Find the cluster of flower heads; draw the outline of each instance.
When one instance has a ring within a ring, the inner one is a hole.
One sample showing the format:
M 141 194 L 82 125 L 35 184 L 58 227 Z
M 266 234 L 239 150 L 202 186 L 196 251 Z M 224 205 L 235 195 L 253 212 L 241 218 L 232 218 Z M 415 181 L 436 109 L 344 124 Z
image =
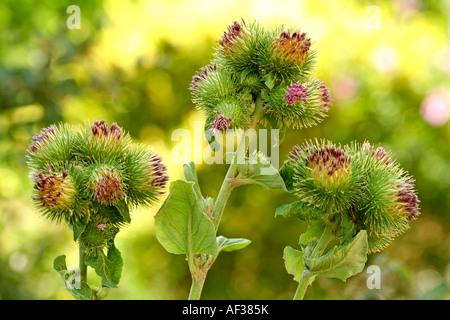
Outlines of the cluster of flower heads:
M 384 248 L 399 234 L 406 230 L 409 226 L 409 222 L 415 220 L 419 214 L 419 201 L 414 188 L 414 180 L 393 160 L 391 155 L 381 147 L 375 148 L 368 143 L 339 146 L 327 141 L 309 141 L 301 146 L 295 146 L 290 154 L 289 164 L 292 169 L 293 190 L 298 199 L 308 206 L 312 206 L 326 212 L 330 215 L 345 214 L 352 219 L 355 226 L 355 232 L 364 229 L 368 232 L 369 253 L 380 251 Z
M 313 66 L 315 53 L 311 50 L 311 40 L 306 33 L 299 30 L 285 30 L 281 27 L 267 30 L 256 23 L 247 23 L 242 19 L 240 22 L 235 21 L 224 33 L 216 48 L 214 57 L 210 64 L 204 67 L 193 77 L 190 89 L 192 91 L 193 101 L 206 118 L 206 128 L 215 130 L 238 129 L 246 129 L 257 124 L 276 126 L 280 129 L 284 127 L 299 128 L 314 126 L 325 118 L 332 102 L 328 89 L 323 82 L 313 79 L 310 74 Z
M 168 180 L 167 169 L 160 156 L 142 144 L 132 143 L 129 134 L 115 123 L 110 126 L 103 120 L 84 125 L 79 129 L 67 124 L 53 125 L 44 129 L 33 138 L 29 149 L 28 164 L 31 170 L 30 176 L 33 180 L 35 192 L 33 199 L 43 216 L 51 220 L 68 223 L 73 226 L 83 224 L 84 230 L 79 239 L 88 252 L 90 247 L 94 253 L 103 247 L 97 242 L 93 242 L 99 235 L 104 246 L 110 242 L 123 224 L 130 222 L 129 207 L 152 204 L 164 191 Z

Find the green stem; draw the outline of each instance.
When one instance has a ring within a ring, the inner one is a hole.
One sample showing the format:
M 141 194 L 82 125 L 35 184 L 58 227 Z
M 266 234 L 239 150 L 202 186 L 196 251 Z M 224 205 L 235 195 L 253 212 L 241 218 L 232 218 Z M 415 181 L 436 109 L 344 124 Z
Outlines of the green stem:
M 220 189 L 213 209 L 214 224 L 217 232 L 220 222 L 221 218 L 223 214 L 226 204 L 231 193 L 234 188 L 234 186 L 231 181 L 232 178 L 235 172 L 236 167 L 234 163 L 230 165 L 230 166 Z
M 303 275 L 300 281 L 294 296 L 293 300 L 303 300 L 304 296 L 309 285 L 312 284 L 313 280 L 310 276 Z
M 239 142 L 233 161 L 230 165 L 227 172 L 220 189 L 212 211 L 214 227 L 217 234 L 217 232 L 222 216 L 229 197 L 233 189 L 238 186 L 244 184 L 250 184 L 247 182 L 242 183 L 236 179 L 239 162 L 237 160 L 241 158 L 237 155 L 242 155 L 245 162 L 246 149 L 245 136 L 243 136 Z M 188 257 L 188 262 L 192 278 L 192 282 L 188 300 L 198 300 L 200 299 L 206 277 L 206 273 L 212 265 L 213 260 L 204 271 L 203 276 L 198 276 L 197 273 L 199 270 L 194 261 L 193 256 Z M 262 99 L 258 97 L 255 103 L 255 113 L 258 113 L 258 118 L 262 111 L 262 107 L 263 103 Z
M 87 266 L 84 262 L 84 260 L 85 254 L 84 249 L 80 243 L 79 248 L 79 261 L 80 277 L 80 281 L 83 282 L 87 283 Z
M 204 285 L 205 279 L 205 277 L 198 279 L 197 280 L 195 276 L 192 276 L 192 283 L 188 299 L 191 300 L 200 300 L 202 291 Z
M 315 246 L 310 256 L 312 258 L 317 258 L 321 256 L 325 250 L 329 243 L 333 238 L 332 229 L 332 225 L 326 224 L 321 236 L 319 240 Z M 311 275 L 306 271 L 304 271 L 294 296 L 293 300 L 303 300 L 304 296 L 309 285 L 311 285 L 315 279 L 315 276 Z
M 245 140 L 245 136 L 242 136 L 236 151 L 236 154 L 231 165 L 228 170 L 221 187 L 213 209 L 214 224 L 217 230 L 219 226 L 222 215 L 228 199 L 232 191 L 236 186 L 244 184 L 250 184 L 247 182 L 241 183 L 234 180 L 236 174 L 238 163 L 239 155 L 243 156 L 244 160 L 247 150 Z M 259 95 L 255 101 L 254 121 L 253 128 L 256 124 L 256 121 L 262 116 L 264 112 L 263 107 L 263 100 Z M 249 145 L 252 143 L 249 141 Z
M 232 191 L 237 185 L 235 179 L 236 173 L 238 166 L 238 154 L 243 154 L 245 160 L 246 147 L 245 140 L 245 136 L 243 136 L 239 142 L 237 149 L 236 154 L 226 174 L 214 205 L 213 212 L 213 221 L 217 232 L 224 210 L 229 197 Z

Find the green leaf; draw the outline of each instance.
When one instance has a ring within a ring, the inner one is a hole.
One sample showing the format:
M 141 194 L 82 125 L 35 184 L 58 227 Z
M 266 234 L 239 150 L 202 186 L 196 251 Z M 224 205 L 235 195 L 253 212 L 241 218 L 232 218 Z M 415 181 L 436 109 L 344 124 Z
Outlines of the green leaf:
M 267 188 L 280 189 L 287 191 L 283 180 L 279 173 L 263 155 L 259 154 L 255 156 L 256 163 L 250 163 L 242 164 L 238 165 L 238 171 L 241 176 L 240 179 L 245 184 L 256 184 Z
M 191 161 L 183 165 L 185 180 L 189 182 L 194 182 L 193 188 L 198 198 L 201 199 L 203 198 L 199 185 L 197 171 L 194 162 Z
M 296 250 L 289 246 L 288 246 L 284 248 L 283 256 L 285 264 L 285 267 L 288 273 L 294 276 L 294 280 L 298 282 L 300 281 L 303 273 L 304 268 L 303 257 L 303 252 Z
M 213 223 L 203 211 L 194 190 L 194 183 L 183 180 L 177 180 L 171 183 L 169 195 L 163 205 L 155 216 L 155 230 L 157 238 L 161 245 L 169 252 L 175 254 L 185 254 L 189 256 L 201 253 L 211 255 L 215 255 L 217 251 L 217 247 L 215 227 Z
M 279 216 L 288 217 L 295 216 L 300 219 L 305 221 L 309 221 L 322 219 L 328 214 L 312 206 L 308 206 L 301 201 L 295 201 L 295 202 L 281 206 L 276 209 L 275 216 Z
M 344 281 L 351 276 L 359 273 L 363 270 L 367 260 L 368 248 L 367 234 L 365 230 L 361 230 L 351 242 L 343 246 L 336 246 L 326 254 L 323 256 L 318 258 L 305 260 L 305 265 L 308 271 L 312 275 L 321 275 L 330 278 L 337 278 Z
M 248 68 L 244 69 L 241 73 L 240 78 L 240 82 L 244 82 L 243 81 L 245 78 L 252 70 L 251 68 Z
M 275 138 L 273 142 L 271 140 L 270 144 L 275 143 L 278 148 L 284 140 L 286 136 L 288 127 L 279 119 L 273 116 L 273 114 L 264 114 L 263 116 L 264 120 L 263 121 L 267 124 L 265 125 L 267 130 L 272 129 L 277 129 L 278 131 L 278 139 Z
M 119 201 L 115 206 L 118 211 L 123 218 L 125 222 L 129 223 L 131 222 L 130 211 L 129 213 L 129 208 L 125 201 Z
M 341 245 L 344 245 L 351 241 L 356 230 L 356 225 L 351 218 L 348 212 L 344 210 L 341 214 L 341 228 L 342 232 Z
M 111 275 L 111 279 L 113 283 L 118 284 L 120 281 L 123 265 L 123 260 L 120 252 L 113 244 L 109 249 L 107 255 L 107 259 L 113 263 L 115 267 L 114 271 Z
M 60 273 L 63 272 L 65 273 L 67 271 L 67 267 L 65 259 L 66 259 L 66 256 L 64 255 L 60 255 L 56 257 L 53 262 L 53 269 L 58 272 Z
M 250 240 L 242 238 L 227 238 L 223 236 L 219 236 L 217 237 L 217 241 L 218 249 L 217 254 L 221 252 L 222 251 L 228 252 L 235 251 L 242 249 L 249 245 L 251 242 Z
M 275 81 L 271 74 L 269 72 L 265 78 L 265 84 L 271 91 L 275 85 Z
M 221 150 L 221 145 L 216 140 L 214 132 L 211 126 L 208 122 L 206 122 L 204 127 L 204 131 L 205 139 L 207 140 L 210 147 L 212 151 L 216 152 Z
M 91 300 L 92 291 L 90 287 L 87 283 L 83 282 L 80 283 L 80 288 L 78 289 L 66 289 L 78 300 Z
M 89 285 L 84 282 L 80 282 L 80 288 L 67 288 L 67 281 L 66 277 L 68 273 L 66 262 L 66 255 L 59 255 L 54 259 L 53 264 L 53 269 L 58 272 L 61 276 L 63 280 L 66 287 L 66 290 L 70 292 L 77 300 L 90 300 L 91 298 L 92 291 Z
M 322 220 L 314 220 L 316 221 L 311 221 L 308 225 L 307 230 L 302 234 L 301 235 L 299 239 L 299 244 L 301 245 L 306 245 L 304 246 L 312 245 L 315 241 L 316 243 L 322 234 L 325 227 L 326 226 L 324 221 Z
M 87 221 L 86 219 L 82 219 L 82 220 L 77 222 L 72 225 L 72 227 L 74 234 L 74 241 L 77 241 L 78 239 L 84 231 L 86 227 L 87 223 Z
M 95 270 L 96 274 L 101 277 L 101 284 L 106 287 L 113 288 L 117 288 L 118 280 L 120 277 L 117 277 L 117 268 L 116 263 L 118 263 L 118 260 L 113 261 L 109 260 L 107 256 L 106 257 L 104 253 L 100 253 L 95 256 L 94 255 L 86 256 L 85 260 L 85 264 L 91 267 Z M 120 266 L 121 269 L 121 263 Z
M 285 184 L 285 187 L 288 192 L 293 192 L 294 190 L 294 182 L 293 178 L 294 174 L 294 170 L 289 160 L 286 160 L 281 168 L 280 168 L 279 172 Z

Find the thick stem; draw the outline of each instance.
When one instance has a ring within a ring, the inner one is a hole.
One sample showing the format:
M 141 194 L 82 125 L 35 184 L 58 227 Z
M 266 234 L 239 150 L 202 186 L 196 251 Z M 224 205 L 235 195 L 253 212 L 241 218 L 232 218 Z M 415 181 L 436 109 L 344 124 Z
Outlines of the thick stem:
M 192 283 L 188 299 L 191 300 L 200 300 L 202 291 L 204 285 L 205 279 L 205 277 L 199 278 L 194 277 L 196 276 L 192 276 Z
M 229 197 L 233 189 L 237 186 L 241 185 L 240 181 L 236 181 L 236 176 L 240 159 L 245 161 L 246 150 L 247 151 L 244 134 L 239 142 L 233 162 L 230 165 L 227 172 L 220 189 L 212 211 L 214 227 L 217 233 L 222 216 Z M 187 258 L 192 278 L 192 282 L 188 300 L 198 300 L 200 299 L 206 277 L 206 273 L 201 276 L 197 276 L 197 267 L 192 256 Z M 258 98 L 255 104 L 256 106 L 256 110 L 258 114 L 262 112 L 262 99 Z M 213 260 L 205 270 L 208 271 L 213 262 Z M 242 184 L 248 184 L 247 182 Z
M 313 281 L 314 280 L 310 277 L 305 275 L 303 275 L 300 281 L 294 296 L 293 300 L 303 300 L 305 294 L 308 287 Z
M 83 247 L 80 243 L 79 248 L 79 261 L 80 277 L 80 281 L 83 282 L 87 283 L 87 266 L 84 262 L 85 253 Z
M 235 172 L 235 165 L 234 163 L 230 165 L 224 180 L 218 194 L 213 210 L 214 223 L 216 230 L 218 229 L 223 212 L 229 197 L 234 187 L 231 180 Z
M 333 238 L 332 229 L 331 225 L 326 224 L 325 227 L 319 240 L 313 249 L 310 258 L 317 258 L 321 256 L 332 239 Z M 315 278 L 316 277 L 311 275 L 306 272 L 304 272 L 298 286 L 294 296 L 293 300 L 303 300 L 304 296 L 309 285 L 311 285 Z
M 236 185 L 235 177 L 238 166 L 239 159 L 242 157 L 245 161 L 246 146 L 245 141 L 245 136 L 242 137 L 237 148 L 236 154 L 230 166 L 224 179 L 213 208 L 213 221 L 217 232 L 226 204 L 230 195 L 232 191 Z

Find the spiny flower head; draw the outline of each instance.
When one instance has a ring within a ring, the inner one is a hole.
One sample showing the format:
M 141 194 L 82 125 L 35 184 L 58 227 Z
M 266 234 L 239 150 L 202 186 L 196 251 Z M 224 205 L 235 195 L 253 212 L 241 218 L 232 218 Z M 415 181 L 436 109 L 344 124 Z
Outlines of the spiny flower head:
M 151 154 L 149 161 L 149 165 L 151 173 L 149 175 L 149 185 L 155 188 L 156 193 L 162 194 L 164 193 L 164 189 L 170 177 L 167 174 L 167 168 L 165 164 L 163 164 L 161 156 L 157 154 Z
M 167 168 L 163 161 L 162 157 L 142 144 L 135 144 L 130 148 L 128 156 L 125 160 L 125 164 L 128 169 L 128 188 L 127 193 L 129 202 L 134 205 L 151 204 L 164 194 L 169 177 L 167 172 Z
M 42 130 L 32 138 L 32 142 L 28 150 L 27 163 L 33 171 L 42 171 L 48 163 L 54 168 L 66 168 L 69 163 L 73 160 L 73 155 L 76 144 L 77 136 L 73 129 L 73 127 L 67 124 L 59 124 L 58 126 L 52 125 Z
M 266 32 L 259 26 L 255 23 L 247 24 L 242 18 L 240 22 L 234 21 L 232 25 L 227 28 L 217 46 L 216 45 L 216 50 L 214 62 L 218 64 L 225 69 L 237 74 L 247 70 L 254 72 L 258 71 L 257 57 L 260 50 L 261 46 L 268 46 L 270 39 L 266 36 Z
M 325 84 L 324 82 L 316 81 L 315 81 L 312 86 L 314 89 L 313 93 L 311 94 L 311 98 L 310 102 L 312 103 L 315 102 L 319 104 L 323 112 L 327 112 L 332 104 L 332 100 L 330 94 L 329 89 Z
M 362 144 L 361 148 L 361 152 L 365 154 L 368 157 L 377 162 L 382 162 L 388 165 L 391 163 L 391 157 L 388 152 L 386 152 L 384 148 L 380 147 L 374 148 L 370 143 L 366 142 Z
M 338 183 L 342 180 L 346 180 L 352 160 L 351 156 L 347 156 L 343 150 L 332 146 L 330 147 L 326 146 L 319 149 L 314 149 L 310 155 L 306 158 L 306 166 L 314 172 L 314 178 L 317 182 L 329 187 L 329 185 Z
M 216 71 L 216 65 L 214 64 L 212 65 L 208 65 L 202 68 L 201 71 L 197 72 L 197 74 L 193 76 L 191 84 L 190 90 L 193 91 L 197 90 L 200 82 L 204 80 L 208 76 L 208 72 L 209 73 Z
M 48 163 L 43 170 L 37 171 L 33 171 L 30 175 L 34 183 L 34 187 L 35 191 L 32 199 L 36 204 L 40 213 L 45 217 L 52 221 L 60 222 L 63 221 L 70 223 L 74 223 L 82 218 L 84 214 L 80 209 L 80 204 L 78 203 L 80 199 L 79 193 L 77 190 L 77 181 L 68 171 L 61 169 L 54 172 Z
M 353 204 L 356 217 L 356 224 L 358 228 L 366 230 L 368 234 L 369 248 L 370 253 L 380 251 L 386 247 L 394 238 L 409 228 L 409 222 L 417 218 L 419 214 L 419 200 L 414 189 L 414 181 L 393 159 L 390 153 L 381 147 L 373 147 L 370 143 L 366 142 L 361 145 L 354 144 L 347 147 L 347 152 L 351 152 L 354 155 L 355 161 L 363 171 L 362 179 L 360 183 L 362 192 L 360 198 Z
M 31 153 L 34 153 L 38 151 L 38 150 L 41 146 L 45 146 L 46 142 L 46 141 L 50 139 L 52 135 L 54 135 L 56 131 L 56 129 L 55 125 L 52 125 L 47 128 L 42 129 L 41 131 L 32 138 L 32 143 L 30 146 L 28 151 Z
M 302 83 L 297 82 L 288 86 L 284 85 L 273 89 L 268 95 L 264 96 L 266 105 L 269 115 L 278 119 L 285 125 L 294 129 L 301 128 L 310 127 L 319 123 L 326 117 L 331 104 L 331 100 L 328 89 L 323 82 L 315 81 Z
M 399 184 L 399 190 L 395 193 L 396 198 L 395 202 L 399 204 L 397 208 L 400 215 L 407 217 L 410 222 L 414 220 L 420 215 L 419 208 L 419 203 L 418 196 L 414 192 L 414 180 L 408 180 Z
M 227 28 L 227 32 L 224 32 L 222 39 L 217 42 L 225 49 L 226 49 L 232 46 L 236 39 L 242 37 L 243 30 L 243 26 L 245 26 L 245 22 L 243 19 L 241 20 L 242 26 L 239 22 L 235 21 L 234 21 L 232 25 Z
M 47 172 L 35 172 L 33 176 L 34 183 L 34 187 L 40 194 L 33 199 L 41 202 L 44 207 L 51 210 L 60 210 L 69 208 L 74 198 L 75 190 L 73 185 L 68 176 L 67 171 L 53 173 L 49 165 L 46 165 Z
M 78 134 L 76 145 L 77 151 L 77 156 L 89 162 L 113 162 L 117 159 L 123 158 L 126 152 L 127 146 L 132 143 L 128 133 L 127 133 L 116 123 L 114 123 L 109 126 L 105 120 L 96 120 L 91 123 L 86 123 Z
M 285 97 L 287 104 L 291 106 L 295 104 L 296 102 L 300 100 L 304 102 L 308 102 L 308 99 L 309 95 L 307 92 L 307 87 L 304 85 L 300 84 L 297 82 L 289 87 L 285 95 Z
M 214 131 L 223 131 L 227 130 L 230 126 L 233 119 L 229 118 L 228 119 L 223 116 L 219 111 L 216 111 L 217 115 L 218 113 L 218 118 L 215 119 L 211 121 L 211 125 Z
M 275 38 L 274 43 L 274 50 L 276 51 L 276 55 L 281 55 L 283 59 L 290 60 L 292 64 L 302 64 L 306 62 L 311 44 L 311 39 L 307 37 L 305 32 L 296 31 L 292 33 L 285 31 L 283 31 L 279 37 Z
M 333 212 L 348 208 L 357 195 L 358 191 L 357 179 L 359 176 L 358 170 L 353 168 L 352 163 L 352 156 L 346 153 L 344 149 L 329 142 L 323 141 L 314 141 L 310 140 L 304 145 L 295 147 L 290 154 L 291 164 L 294 170 L 294 189 L 297 196 L 300 200 L 308 204 L 319 208 L 324 211 Z
M 94 197 L 99 203 L 113 205 L 117 203 L 121 200 L 126 198 L 126 194 L 124 190 L 125 186 L 124 186 L 122 174 L 115 168 L 106 166 L 101 166 L 101 167 L 94 169 L 90 179 L 89 187 L 93 190 Z
M 282 28 L 278 28 L 269 32 L 270 43 L 265 43 L 265 47 L 260 50 L 258 56 L 261 73 L 265 75 L 265 80 L 276 85 L 293 83 L 298 81 L 305 82 L 308 80 L 310 72 L 314 63 L 315 53 L 311 49 L 311 39 L 307 37 L 306 33 L 298 30 L 294 31 L 287 31 Z M 269 89 L 271 89 L 271 85 L 268 85 Z
M 92 133 L 95 137 L 107 137 L 109 136 L 116 140 L 120 140 L 123 130 L 116 124 L 118 123 L 113 123 L 109 129 L 105 120 L 98 121 L 96 119 L 91 127 Z

